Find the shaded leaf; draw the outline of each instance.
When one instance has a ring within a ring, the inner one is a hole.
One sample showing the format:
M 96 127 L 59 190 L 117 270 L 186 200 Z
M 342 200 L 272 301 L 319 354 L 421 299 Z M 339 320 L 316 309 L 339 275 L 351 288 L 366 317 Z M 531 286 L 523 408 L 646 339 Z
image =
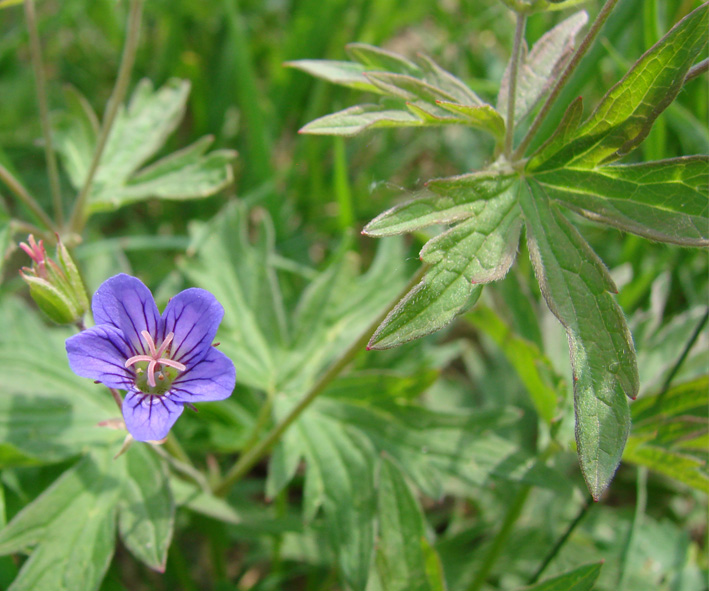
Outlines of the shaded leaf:
M 8 591 L 43 591 L 49 589 L 58 591 L 93 590 L 98 588 L 114 553 L 116 504 L 120 494 L 120 466 L 114 464 L 110 470 L 110 454 L 104 453 L 93 457 L 87 456 L 73 468 L 67 471 L 34 501 L 23 509 L 0 533 L 0 554 L 21 552 L 31 545 L 37 545 Z
M 225 187 L 232 179 L 230 163 L 237 154 L 229 149 L 204 154 L 212 139 L 204 138 L 193 145 L 163 159 L 142 170 L 138 170 L 162 148 L 168 137 L 176 129 L 184 114 L 189 91 L 189 82 L 173 79 L 156 91 L 146 79 L 139 83 L 126 107 L 121 109 L 112 128 L 95 177 L 89 198 L 89 211 L 100 211 L 118 208 L 129 203 L 154 197 L 170 199 L 188 199 L 210 196 Z M 95 116 L 79 93 L 71 93 L 69 97 L 69 111 L 59 118 L 56 128 L 56 145 L 73 185 L 78 189 L 83 185 L 91 164 L 96 142 Z
M 138 559 L 151 568 L 160 572 L 164 571 L 174 526 L 175 505 L 172 498 L 165 464 L 153 454 L 147 445 L 132 445 L 125 455 L 126 471 L 119 508 L 118 522 L 121 539 L 130 552 Z
M 596 498 L 607 488 L 619 464 L 630 426 L 630 418 L 626 395 L 634 399 L 638 390 L 638 373 L 633 343 L 622 312 L 608 291 L 617 291 L 606 268 L 579 234 L 549 201 L 542 189 L 532 182 L 521 194 L 520 200 L 526 220 L 529 250 L 536 276 L 548 306 L 567 331 L 573 371 L 576 418 L 576 437 L 581 467 L 591 494 Z
M 528 341 L 514 334 L 508 326 L 489 308 L 482 306 L 478 306 L 475 311 L 469 314 L 468 318 L 477 328 L 489 335 L 501 349 L 507 359 L 516 371 L 520 379 L 529 393 L 536 409 L 541 418 L 550 423 L 554 417 L 560 395 L 558 380 L 555 376 L 550 362 L 534 343 Z
M 600 573 L 603 562 L 599 563 L 586 565 L 547 580 L 529 587 L 525 587 L 523 591 L 591 591 Z
M 422 510 L 400 471 L 388 458 L 384 457 L 380 463 L 378 494 L 378 542 L 376 556 L 376 563 L 382 587 L 388 591 L 427 591 L 444 588 L 444 582 L 440 576 L 431 584 L 427 570 L 427 562 L 433 558 L 435 565 L 435 558 L 427 554 L 436 552 L 425 541 L 426 534 Z
M 575 38 L 588 20 L 586 11 L 580 11 L 563 21 L 547 32 L 536 42 L 532 49 L 519 63 L 515 105 L 515 124 L 526 117 L 549 91 L 559 75 L 568 62 L 574 49 Z M 496 106 L 498 113 L 507 113 L 509 88 L 510 63 L 508 63 L 501 84 Z

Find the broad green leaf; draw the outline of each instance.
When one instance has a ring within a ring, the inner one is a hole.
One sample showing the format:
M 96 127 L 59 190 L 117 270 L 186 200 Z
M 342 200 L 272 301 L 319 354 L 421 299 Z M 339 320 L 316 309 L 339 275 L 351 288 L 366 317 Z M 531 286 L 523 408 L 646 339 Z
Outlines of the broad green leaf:
M 422 126 L 425 122 L 411 112 L 391 109 L 377 105 L 357 105 L 332 114 L 321 117 L 312 121 L 299 130 L 299 133 L 322 135 L 352 136 L 370 128 L 399 127 Z
M 528 341 L 514 334 L 509 327 L 489 308 L 479 305 L 467 318 L 479 329 L 483 331 L 494 340 L 514 368 L 529 394 L 540 417 L 548 423 L 554 418 L 560 393 L 558 386 L 558 379 L 554 379 L 554 373 L 550 362 L 534 343 Z
M 135 557 L 151 568 L 160 572 L 164 571 L 174 526 L 175 505 L 172 498 L 165 463 L 156 456 L 147 445 L 132 445 L 125 455 L 126 473 L 123 485 L 119 507 L 118 525 L 121 538 L 124 544 Z
M 479 298 L 480 288 L 477 284 L 490 282 L 504 276 L 512 263 L 516 252 L 521 224 L 514 190 L 511 188 L 486 202 L 480 213 L 429 242 L 421 251 L 421 259 L 433 265 L 424 278 L 388 315 L 372 337 L 368 345 L 371 350 L 389 348 L 436 331 L 449 323 L 458 315 L 470 307 Z
M 304 443 L 308 469 L 306 473 L 305 496 L 304 505 L 313 507 L 321 503 L 325 515 L 327 530 L 332 546 L 336 551 L 341 572 L 344 579 L 355 591 L 364 590 L 369 570 L 374 542 L 374 517 L 376 504 L 373 481 L 373 454 L 369 442 L 357 432 L 352 430 L 343 430 L 341 425 L 324 416 L 309 413 L 301 416 L 295 427 Z
M 62 461 L 101 445 L 116 443 L 124 436 L 121 432 L 98 426 L 99 422 L 121 416 L 106 388 L 74 375 L 67 363 L 64 342 L 74 332 L 61 328 L 50 328 L 43 323 L 35 312 L 18 300 L 6 297 L 0 303 L 0 365 L 3 369 L 3 378 L 0 386 L 0 465 Z
M 0 554 L 21 552 L 31 545 L 37 545 L 8 591 L 74 591 L 78 589 L 90 591 L 98 588 L 114 553 L 116 507 L 120 494 L 121 463 L 111 463 L 110 455 L 104 452 L 95 456 L 87 456 L 73 468 L 67 471 L 34 501 L 23 509 L 0 533 Z
M 683 85 L 685 76 L 706 43 L 709 24 L 709 4 L 705 3 L 676 24 L 668 33 L 642 56 L 620 82 L 610 89 L 586 122 L 580 126 L 569 143 L 546 161 L 537 165 L 544 170 L 549 170 L 567 165 L 574 167 L 591 167 L 620 158 L 638 146 L 648 134 L 655 120 L 664 109 L 671 104 Z
M 675 386 L 665 392 L 640 398 L 632 407 L 633 427 L 623 458 L 626 461 L 649 468 L 709 494 L 709 473 L 706 462 L 707 450 L 706 441 L 709 425 L 706 409 L 709 404 L 709 377 L 706 376 Z
M 231 182 L 232 176 L 230 164 L 237 154 L 230 150 L 221 150 L 204 155 L 211 139 L 206 138 L 141 170 L 138 170 L 163 147 L 169 135 L 173 133 L 184 115 L 189 89 L 189 82 L 172 79 L 160 89 L 154 90 L 150 82 L 143 80 L 137 86 L 127 106 L 120 110 L 112 129 L 93 182 L 89 200 L 89 210 L 93 212 L 114 209 L 129 203 L 154 197 L 169 199 L 186 199 L 206 197 L 215 193 Z M 69 95 L 69 111 L 59 118 L 56 127 L 56 145 L 73 185 L 78 189 L 82 186 L 90 167 L 96 141 L 95 116 L 83 98 L 76 93 Z
M 527 167 L 528 170 L 533 171 L 555 154 L 569 142 L 574 137 L 583 116 L 583 101 L 581 97 L 577 97 L 567 108 L 557 128 L 551 136 L 530 158 Z
M 519 63 L 514 116 L 515 124 L 525 118 L 548 92 L 567 63 L 574 49 L 575 38 L 588 20 L 588 14 L 582 10 L 563 21 L 543 35 L 535 44 L 532 49 Z M 497 111 L 506 115 L 508 107 L 510 64 L 508 63 L 501 84 L 497 100 Z
M 600 573 L 603 562 L 599 563 L 586 565 L 552 578 L 546 580 L 529 587 L 525 587 L 523 591 L 591 591 Z
M 484 201 L 492 198 L 507 190 L 514 180 L 510 175 L 486 171 L 442 179 L 435 179 L 426 184 L 430 190 L 411 200 L 403 203 L 379 215 L 364 228 L 363 233 L 370 236 L 388 236 L 417 230 L 435 224 L 444 224 L 466 219 L 479 214 L 484 208 Z
M 521 193 L 520 200 L 525 217 L 529 250 L 536 276 L 548 306 L 567 331 L 573 371 L 576 420 L 576 437 L 581 468 L 590 491 L 596 500 L 609 484 L 619 464 L 630 427 L 630 415 L 626 396 L 635 398 L 638 391 L 638 374 L 633 342 L 622 312 L 610 293 L 617 291 L 605 267 L 585 241 L 549 200 L 543 190 L 532 181 Z
M 423 513 L 414 495 L 397 467 L 385 456 L 380 463 L 378 494 L 378 542 L 375 560 L 381 583 L 386 591 L 428 591 L 445 587 L 441 578 L 432 585 L 427 570 L 427 562 L 430 558 L 425 551 L 426 535 Z
M 535 175 L 535 179 L 543 185 L 547 194 L 591 219 L 604 222 L 624 230 L 655 240 L 690 246 L 709 246 L 709 156 L 691 156 L 668 160 L 630 165 L 605 166 L 591 169 L 569 167 Z
M 379 71 L 399 73 L 418 77 L 422 74 L 421 70 L 417 65 L 401 55 L 370 45 L 362 43 L 351 43 L 346 46 L 346 51 L 350 57 L 364 66 L 369 71 L 375 70 Z
M 174 497 L 176 504 L 187 508 L 196 513 L 210 517 L 229 524 L 237 525 L 243 522 L 242 515 L 223 499 L 216 497 L 194 485 L 174 477 L 170 478 L 170 488 Z
M 358 63 L 330 60 L 309 60 L 305 59 L 287 62 L 284 65 L 298 69 L 311 75 L 339 85 L 354 88 L 358 90 L 380 93 L 383 93 L 363 75 L 368 71 L 366 67 Z

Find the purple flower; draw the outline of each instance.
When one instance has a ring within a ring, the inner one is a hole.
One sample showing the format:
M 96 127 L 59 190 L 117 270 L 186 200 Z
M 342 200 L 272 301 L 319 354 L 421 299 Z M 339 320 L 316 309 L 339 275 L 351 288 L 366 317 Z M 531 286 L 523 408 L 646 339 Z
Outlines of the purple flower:
M 212 294 L 203 289 L 191 288 L 181 292 L 171 299 L 161 316 L 148 288 L 139 279 L 120 273 L 105 281 L 93 296 L 92 309 L 96 325 L 66 340 L 66 348 L 71 369 L 79 376 L 94 379 L 109 387 L 128 391 L 121 408 L 127 429 L 137 441 L 159 440 L 165 437 L 184 409 L 196 402 L 221 400 L 230 396 L 235 386 L 235 369 L 231 360 L 211 345 L 224 313 L 223 308 Z

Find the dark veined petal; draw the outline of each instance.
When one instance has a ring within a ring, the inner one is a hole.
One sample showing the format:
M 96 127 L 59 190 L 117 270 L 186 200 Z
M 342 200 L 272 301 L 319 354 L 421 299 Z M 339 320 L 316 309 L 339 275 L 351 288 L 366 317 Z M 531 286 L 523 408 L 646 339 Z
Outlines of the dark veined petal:
M 205 290 L 197 288 L 191 288 L 181 292 L 171 299 L 166 307 L 163 315 L 165 335 L 174 332 L 174 337 L 170 349 L 170 357 L 188 366 L 199 361 L 210 349 L 218 327 L 224 314 L 223 308 L 213 295 Z
M 183 373 L 179 375 L 173 383 L 171 390 L 171 397 L 176 401 L 191 403 L 198 402 L 223 400 L 231 395 L 235 386 L 235 368 L 233 362 L 225 355 L 211 346 L 203 359 L 189 368 Z
M 132 353 L 120 330 L 108 324 L 103 324 L 84 331 L 66 340 L 66 349 L 70 367 L 79 376 L 99 381 L 109 387 L 124 389 L 130 388 L 133 383 L 133 374 L 131 370 L 125 368 L 125 362 Z
M 141 334 L 142 330 L 146 330 L 155 338 L 162 341 L 162 323 L 160 315 L 150 290 L 137 278 L 124 274 L 119 274 L 108 279 L 99 287 L 92 300 L 92 309 L 96 325 L 111 325 L 122 331 L 133 350 L 133 355 L 145 352 L 145 341 Z
M 169 431 L 184 410 L 184 406 L 180 403 L 172 402 L 168 396 L 153 396 L 134 391 L 130 391 L 125 397 L 122 408 L 124 420 L 127 429 L 136 441 L 153 441 L 160 440 L 167 436 Z

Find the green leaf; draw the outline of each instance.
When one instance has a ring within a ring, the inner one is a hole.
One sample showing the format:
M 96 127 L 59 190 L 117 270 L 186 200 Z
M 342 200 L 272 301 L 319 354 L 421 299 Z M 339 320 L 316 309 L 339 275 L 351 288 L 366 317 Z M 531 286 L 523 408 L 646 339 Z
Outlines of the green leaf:
M 706 411 L 709 400 L 709 377 L 705 375 L 697 379 L 677 385 L 663 393 L 642 397 L 632 406 L 633 430 L 623 457 L 624 461 L 645 467 L 675 479 L 701 491 L 709 494 L 709 472 L 707 468 L 707 455 L 706 438 L 709 431 L 709 420 Z
M 364 590 L 369 570 L 374 542 L 374 523 L 375 503 L 373 477 L 373 455 L 369 442 L 356 431 L 346 430 L 327 417 L 310 413 L 301 416 L 296 426 L 304 445 L 308 468 L 306 476 L 304 507 L 316 507 L 321 504 L 325 515 L 328 533 L 332 546 L 336 551 L 341 572 L 344 579 L 355 591 Z
M 558 390 L 559 382 L 555 377 L 551 363 L 536 345 L 514 334 L 511 330 L 492 309 L 479 305 L 467 318 L 478 328 L 490 336 L 501 349 L 507 359 L 514 368 L 529 393 L 539 416 L 549 424 L 554 419 L 558 400 L 561 396 Z
M 487 131 L 493 135 L 496 139 L 500 140 L 504 137 L 506 127 L 503 117 L 491 105 L 462 105 L 442 100 L 437 100 L 436 105 L 461 117 L 460 121 L 474 127 Z
M 135 444 L 125 453 L 126 473 L 121 494 L 118 522 L 121 539 L 130 552 L 139 560 L 151 568 L 160 572 L 164 572 L 168 549 L 171 542 L 174 525 L 175 505 L 170 491 L 166 467 L 145 444 Z
M 195 485 L 173 477 L 170 481 L 170 487 L 177 505 L 185 507 L 196 513 L 210 517 L 226 523 L 237 525 L 242 523 L 243 519 L 240 513 L 235 510 L 232 506 L 223 499 L 214 496 L 202 490 Z
M 305 60 L 288 61 L 284 65 L 298 69 L 311 75 L 325 80 L 332 83 L 360 90 L 378 93 L 383 93 L 380 89 L 369 81 L 363 74 L 368 71 L 366 67 L 358 63 L 330 60 Z
M 509 189 L 513 181 L 511 176 L 493 171 L 484 171 L 466 175 L 433 180 L 426 184 L 430 190 L 379 215 L 364 228 L 363 233 L 370 236 L 386 236 L 415 231 L 434 224 L 444 224 L 467 219 L 480 213 L 485 207 L 484 202 Z
M 73 468 L 67 471 L 34 501 L 23 509 L 0 533 L 0 554 L 21 552 L 31 545 L 36 547 L 8 591 L 43 591 L 49 589 L 58 591 L 93 590 L 98 588 L 114 553 L 116 504 L 120 495 L 120 464 L 112 463 L 108 453 L 86 457 Z
M 162 148 L 168 137 L 176 129 L 184 114 L 189 91 L 189 82 L 173 79 L 156 91 L 148 80 L 140 81 L 126 107 L 120 110 L 112 129 L 93 182 L 88 208 L 93 212 L 114 209 L 130 203 L 154 197 L 169 199 L 186 199 L 206 197 L 215 193 L 232 181 L 230 162 L 235 158 L 235 151 L 225 150 L 204 154 L 212 139 L 206 138 L 141 170 L 138 170 Z M 56 144 L 73 185 L 78 189 L 83 185 L 90 166 L 96 143 L 95 116 L 82 98 L 72 95 L 70 102 L 70 112 L 61 117 L 56 127 Z
M 389 348 L 436 331 L 449 323 L 458 315 L 475 303 L 480 293 L 479 283 L 484 283 L 498 279 L 505 275 L 513 261 L 516 252 L 521 224 L 514 190 L 511 188 L 486 202 L 479 214 L 432 240 L 421 251 L 421 259 L 433 265 L 422 282 L 406 295 L 388 315 L 372 337 L 368 345 L 371 350 Z
M 554 155 L 550 155 L 546 161 L 536 165 L 542 170 L 549 170 L 567 165 L 574 167 L 591 167 L 620 158 L 638 146 L 648 134 L 655 120 L 665 108 L 671 104 L 683 86 L 685 76 L 707 41 L 706 31 L 709 25 L 709 4 L 705 3 L 676 24 L 668 33 L 641 57 L 621 81 L 611 88 L 585 123 L 579 127 L 571 141 Z
M 524 56 L 519 65 L 516 92 L 514 119 L 516 124 L 530 114 L 538 103 L 549 91 L 570 58 L 574 48 L 575 38 L 588 20 L 586 11 L 580 11 L 563 21 L 543 35 L 536 43 L 528 55 Z M 502 79 L 496 107 L 499 113 L 507 113 L 508 103 L 510 62 L 508 64 Z
M 6 298 L 0 302 L 0 325 L 3 329 L 0 339 L 0 365 L 3 369 L 3 378 L 0 384 L 0 439 L 3 443 L 0 452 L 0 465 L 13 465 L 29 463 L 62 461 L 99 446 L 117 442 L 124 436 L 121 432 L 98 426 L 99 422 L 113 418 L 120 414 L 107 389 L 75 375 L 68 366 L 64 345 L 65 340 L 74 333 L 70 330 L 47 327 L 29 307 L 14 298 Z
M 417 58 L 423 72 L 424 79 L 432 85 L 453 97 L 455 102 L 462 106 L 482 106 L 484 103 L 469 87 L 458 78 L 442 68 L 429 57 L 424 54 L 418 54 Z
M 529 587 L 525 587 L 523 591 L 591 591 L 600 573 L 603 562 L 586 565 L 578 568 Z
M 642 164 L 607 166 L 590 169 L 568 167 L 544 173 L 537 173 L 534 178 L 544 186 L 546 193 L 587 217 L 654 240 L 690 246 L 709 246 L 709 204 L 707 197 L 709 190 L 709 156 L 693 156 Z
M 353 136 L 369 128 L 401 127 L 420 126 L 426 123 L 411 112 L 391 109 L 377 105 L 357 105 L 332 114 L 321 117 L 312 121 L 299 130 L 299 133 L 309 134 L 324 135 Z
M 375 70 L 387 72 L 394 72 L 413 76 L 420 77 L 422 73 L 420 68 L 414 63 L 400 55 L 374 46 L 362 43 L 351 43 L 346 46 L 346 50 L 350 57 L 364 66 L 369 71 Z
M 536 276 L 548 306 L 567 331 L 573 371 L 576 418 L 576 437 L 581 467 L 588 487 L 596 500 L 608 486 L 619 464 L 630 427 L 630 417 L 626 395 L 634 399 L 638 391 L 638 374 L 633 342 L 622 312 L 609 291 L 617 291 L 605 267 L 581 236 L 551 203 L 542 189 L 532 181 L 522 193 L 520 200 L 526 221 L 529 250 Z
M 371 82 L 385 94 L 409 101 L 421 100 L 430 103 L 435 104 L 437 100 L 455 101 L 455 97 L 423 80 L 407 75 L 388 72 L 367 72 L 365 75 Z
M 388 458 L 384 457 L 381 462 L 378 491 L 378 543 L 376 557 L 376 563 L 380 581 L 386 591 L 427 591 L 444 588 L 444 581 L 440 578 L 431 582 L 428 577 L 433 573 L 427 570 L 427 562 L 432 558 L 429 553 L 436 554 L 425 541 L 426 534 L 423 514 L 415 497 L 399 470 Z

